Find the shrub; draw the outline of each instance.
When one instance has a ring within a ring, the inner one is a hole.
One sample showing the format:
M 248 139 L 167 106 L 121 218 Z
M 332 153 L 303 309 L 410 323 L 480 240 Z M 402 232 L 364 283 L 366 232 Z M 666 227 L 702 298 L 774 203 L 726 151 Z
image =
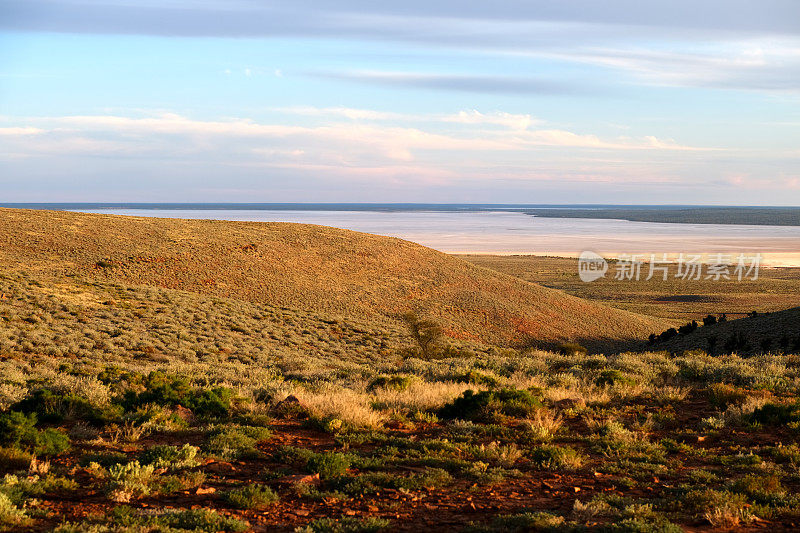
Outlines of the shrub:
M 26 415 L 15 411 L 6 413 L 0 413 L 0 444 L 10 446 L 29 451 L 36 455 L 53 456 L 58 455 L 68 450 L 70 446 L 68 436 L 55 429 L 38 430 L 36 426 L 37 418 L 35 414 Z
M 0 529 L 4 529 L 7 527 L 19 526 L 27 522 L 28 518 L 24 511 L 20 509 L 11 501 L 7 495 L 0 491 Z
M 321 453 L 313 453 L 308 459 L 306 463 L 307 469 L 312 473 L 318 473 L 321 479 L 329 479 L 338 477 L 345 473 L 351 464 L 351 459 L 348 455 L 336 452 L 323 452 Z
M 222 428 L 214 431 L 209 437 L 203 447 L 206 452 L 225 460 L 238 459 L 244 457 L 252 457 L 260 455 L 255 446 L 258 442 L 266 440 L 271 436 L 271 431 L 266 428 L 247 426 L 232 426 Z
M 217 387 L 210 389 L 193 388 L 185 378 L 173 375 L 169 375 L 158 371 L 152 371 L 144 381 L 145 390 L 138 394 L 132 391 L 128 391 L 123 398 L 123 405 L 127 408 L 135 408 L 150 404 L 169 406 L 181 406 L 189 409 L 198 416 L 222 417 L 228 415 L 232 407 L 232 403 L 235 396 L 231 389 L 224 387 Z
M 417 378 L 413 376 L 381 376 L 371 381 L 367 388 L 368 393 L 380 389 L 386 389 L 398 391 L 403 391 L 408 389 Z
M 32 392 L 27 397 L 13 405 L 10 409 L 28 414 L 35 413 L 40 421 L 58 423 L 66 418 L 73 419 L 81 419 L 93 421 L 101 421 L 103 417 L 100 410 L 95 408 L 88 400 L 77 395 L 55 391 L 48 389 L 40 389 Z
M 607 369 L 602 371 L 595 381 L 598 386 L 613 386 L 619 384 L 629 385 L 634 383 L 633 380 L 617 369 Z
M 440 413 L 443 418 L 482 421 L 491 421 L 499 416 L 526 417 L 543 406 L 540 399 L 529 391 L 513 389 L 502 389 L 495 391 L 484 391 L 476 393 L 470 389 L 466 391 L 452 402 L 441 408 Z
M 553 531 L 560 530 L 565 524 L 565 518 L 546 512 L 526 512 L 510 515 L 506 515 L 496 516 L 489 525 L 481 528 L 475 528 L 479 531 L 511 533 L 522 533 L 536 531 Z
M 601 531 L 612 533 L 683 533 L 685 529 L 662 518 L 649 519 L 637 518 L 628 518 L 601 528 Z
M 476 385 L 480 385 L 492 388 L 499 386 L 499 381 L 495 378 L 487 374 L 477 371 L 473 369 L 455 378 L 454 381 L 461 383 L 468 383 Z
M 417 344 L 421 357 L 428 359 L 437 355 L 441 349 L 440 344 L 443 337 L 443 332 L 441 327 L 433 321 L 421 319 L 415 312 L 408 312 L 402 317 L 408 328 L 411 335 Z
M 584 458 L 579 452 L 572 448 L 567 446 L 541 446 L 531 451 L 531 459 L 538 467 L 551 470 L 558 470 L 560 469 L 571 470 L 579 468 L 583 464 Z
M 721 383 L 716 383 L 709 386 L 708 390 L 709 400 L 711 404 L 723 409 L 727 408 L 730 404 L 742 404 L 747 398 L 747 391 L 729 384 Z
M 0 447 L 0 471 L 16 471 L 28 468 L 34 456 L 31 454 L 13 447 Z
M 298 533 L 374 533 L 384 530 L 389 527 L 391 521 L 375 517 L 360 518 L 343 516 L 339 519 L 325 518 L 317 519 L 302 527 L 298 527 L 295 531 Z
M 164 526 L 186 530 L 213 533 L 222 531 L 227 532 L 239 532 L 246 531 L 249 527 L 248 523 L 233 517 L 224 516 L 211 509 L 202 508 L 198 509 L 167 513 L 157 518 L 156 524 L 163 524 Z
M 588 355 L 588 350 L 583 346 L 577 343 L 563 343 L 559 345 L 557 350 L 559 354 L 569 356 L 584 355 Z
M 151 492 L 151 483 L 154 479 L 155 475 L 153 465 L 148 465 L 142 466 L 137 460 L 126 464 L 119 464 L 111 466 L 108 470 L 109 483 L 107 488 L 110 498 L 114 501 L 121 503 L 127 503 L 133 498 L 146 495 Z
M 774 425 L 785 425 L 794 422 L 800 421 L 800 403 L 786 404 L 765 403 L 762 407 L 755 409 L 752 415 L 752 421 L 763 424 Z
M 734 491 L 748 496 L 758 501 L 763 502 L 769 501 L 771 497 L 783 495 L 786 492 L 780 481 L 780 477 L 773 473 L 764 475 L 750 474 L 736 481 L 733 486 Z
M 268 487 L 261 485 L 250 485 L 239 489 L 235 489 L 228 492 L 224 496 L 227 502 L 234 507 L 241 509 L 261 510 L 278 501 L 279 499 L 278 495 Z
M 152 465 L 157 469 L 164 468 L 168 470 L 175 470 L 183 468 L 190 468 L 198 465 L 197 455 L 200 449 L 185 443 L 182 447 L 163 445 L 156 445 L 149 448 L 142 452 L 139 457 L 140 463 L 144 465 Z
M 178 474 L 174 474 L 162 475 L 158 477 L 156 485 L 154 487 L 154 491 L 163 494 L 167 494 L 197 488 L 205 482 L 206 478 L 205 472 L 197 471 L 184 471 Z

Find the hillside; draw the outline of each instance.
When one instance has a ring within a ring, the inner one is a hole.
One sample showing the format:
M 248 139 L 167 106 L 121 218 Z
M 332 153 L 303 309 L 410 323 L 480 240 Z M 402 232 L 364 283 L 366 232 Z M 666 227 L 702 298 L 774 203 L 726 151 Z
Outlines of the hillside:
M 655 343 L 652 349 L 662 349 L 677 353 L 687 350 L 701 349 L 713 354 L 730 353 L 737 353 L 745 355 L 768 352 L 797 353 L 800 349 L 800 306 L 779 312 L 763 313 L 748 317 L 700 327 L 688 334 L 676 336 L 669 340 Z
M 368 320 L 394 321 L 399 313 L 415 308 L 439 321 L 451 337 L 508 345 L 527 337 L 543 344 L 570 339 L 595 347 L 607 347 L 620 341 L 635 341 L 667 327 L 664 321 L 610 308 L 485 269 L 407 241 L 320 226 L 298 224 L 178 220 L 31 210 L 0 209 L 0 265 L 7 270 L 27 270 L 39 276 L 74 276 L 101 281 L 161 287 Z

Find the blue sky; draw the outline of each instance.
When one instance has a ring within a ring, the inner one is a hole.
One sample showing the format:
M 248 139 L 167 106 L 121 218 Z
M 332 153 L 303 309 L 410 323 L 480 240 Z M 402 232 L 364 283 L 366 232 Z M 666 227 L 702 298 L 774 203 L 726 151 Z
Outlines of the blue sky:
M 0 0 L 0 180 L 4 201 L 485 202 L 800 205 L 800 1 L 688 1 L 500 0 L 495 2 L 411 1 L 395 4 L 363 0 L 274 2 L 237 0 Z

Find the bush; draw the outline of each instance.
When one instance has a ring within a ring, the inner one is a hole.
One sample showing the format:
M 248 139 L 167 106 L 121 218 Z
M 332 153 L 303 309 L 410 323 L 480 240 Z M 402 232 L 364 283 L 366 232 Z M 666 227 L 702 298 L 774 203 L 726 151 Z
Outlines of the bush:
M 136 497 L 147 495 L 151 492 L 151 483 L 154 479 L 155 475 L 155 469 L 153 465 L 142 466 L 137 460 L 126 464 L 119 464 L 111 466 L 108 470 L 108 475 L 109 481 L 107 489 L 109 493 L 109 497 L 114 501 L 122 503 L 126 503 Z
M 389 520 L 373 517 L 361 518 L 344 516 L 339 519 L 323 518 L 314 520 L 306 526 L 302 527 L 298 527 L 295 531 L 298 533 L 374 533 L 386 529 L 390 524 Z
M 6 527 L 20 526 L 28 520 L 27 516 L 24 511 L 16 507 L 12 501 L 4 493 L 0 492 L 0 529 L 5 530 Z
M 708 393 L 711 404 L 722 409 L 726 409 L 730 404 L 741 404 L 746 400 L 748 395 L 746 390 L 737 387 L 733 385 L 722 383 L 716 383 L 709 386 Z
M 350 456 L 336 452 L 324 452 L 322 453 L 313 453 L 308 459 L 306 463 L 306 467 L 310 472 L 319 474 L 321 479 L 329 479 L 341 476 L 345 473 L 350 466 L 351 462 Z
M 779 476 L 773 473 L 765 475 L 749 474 L 736 481 L 733 486 L 733 490 L 738 493 L 743 494 L 762 503 L 768 502 L 772 497 L 784 495 L 786 491 L 782 485 Z
M 13 405 L 10 409 L 28 414 L 35 413 L 40 421 L 58 423 L 66 418 L 88 420 L 94 422 L 104 421 L 104 417 L 101 410 L 94 407 L 89 400 L 74 394 L 65 393 L 46 389 L 40 389 L 31 393 L 27 397 Z
M 398 391 L 403 391 L 408 389 L 417 378 L 413 376 L 381 376 L 371 381 L 367 388 L 368 393 L 380 389 L 386 389 Z
M 30 453 L 18 449 L 14 447 L 0 447 L 0 471 L 16 471 L 26 469 L 28 468 L 34 456 Z
M 175 512 L 165 514 L 157 518 L 156 523 L 169 527 L 193 531 L 198 531 L 210 533 L 214 533 L 222 531 L 227 532 L 239 532 L 246 531 L 249 527 L 248 523 L 233 517 L 227 517 L 222 515 L 211 509 L 199 509 Z
M 499 381 L 495 378 L 491 376 L 475 370 L 469 370 L 469 371 L 455 378 L 454 381 L 461 383 L 468 383 L 476 385 L 480 385 L 492 388 L 499 386 Z
M 152 465 L 157 469 L 164 468 L 168 470 L 175 470 L 183 468 L 189 468 L 197 466 L 199 462 L 196 458 L 200 448 L 185 443 L 182 447 L 163 445 L 156 445 L 147 449 L 140 454 L 139 459 L 140 463 L 144 465 Z
M 564 518 L 547 512 L 526 512 L 510 515 L 502 515 L 494 517 L 489 525 L 475 528 L 476 531 L 512 533 L 521 533 L 537 531 L 557 531 L 562 529 L 565 524 Z
M 558 446 L 541 446 L 531 451 L 531 459 L 538 467 L 551 470 L 556 470 L 563 469 L 570 470 L 578 468 L 583 464 L 584 458 L 579 452 L 572 448 L 567 446 L 560 447 Z
M 9 446 L 28 451 L 36 455 L 53 456 L 61 454 L 70 448 L 69 439 L 67 435 L 55 429 L 38 430 L 36 426 L 37 418 L 35 414 L 26 415 L 15 411 L 0 414 L 0 444 Z
M 247 426 L 232 426 L 223 428 L 213 431 L 203 447 L 206 452 L 222 459 L 230 460 L 245 457 L 255 457 L 261 454 L 255 447 L 258 442 L 266 440 L 271 436 L 271 431 L 266 428 Z
M 633 380 L 617 369 L 607 369 L 602 371 L 595 381 L 598 386 L 613 386 L 619 384 L 629 385 L 634 383 Z
M 443 332 L 441 327 L 433 321 L 421 319 L 415 312 L 408 312 L 402 317 L 408 328 L 411 335 L 417 344 L 421 358 L 429 359 L 438 355 L 441 350 L 441 342 L 443 338 Z
M 786 404 L 780 404 L 768 403 L 754 410 L 751 418 L 753 422 L 770 425 L 785 425 L 794 422 L 800 421 L 800 403 Z
M 440 409 L 440 414 L 443 418 L 472 420 L 477 421 L 491 421 L 499 416 L 526 417 L 543 406 L 541 400 L 529 391 L 513 389 L 503 389 L 495 391 L 484 391 L 477 393 L 471 390 L 464 391 L 463 395 Z
M 230 491 L 225 494 L 226 501 L 234 507 L 241 509 L 261 510 L 278 501 L 279 499 L 278 495 L 268 487 L 261 485 L 250 485 L 239 489 L 235 489 Z
M 445 470 L 438 468 L 430 468 L 424 472 L 407 476 L 388 473 L 384 472 L 364 473 L 357 475 L 345 475 L 328 482 L 329 486 L 333 489 L 349 495 L 358 495 L 375 494 L 384 489 L 389 489 L 407 491 L 420 490 L 424 488 L 432 488 L 450 485 L 453 481 L 453 477 Z
M 198 416 L 222 417 L 228 415 L 232 407 L 232 403 L 235 396 L 231 389 L 224 387 L 217 387 L 210 389 L 193 388 L 185 378 L 156 371 L 152 371 L 144 381 L 145 392 L 137 393 L 128 390 L 123 399 L 123 405 L 129 409 L 140 407 L 149 404 L 168 406 L 181 406 L 189 409 Z
M 581 345 L 577 343 L 563 343 L 558 346 L 557 350 L 559 354 L 567 356 L 584 355 L 588 355 L 588 349 Z

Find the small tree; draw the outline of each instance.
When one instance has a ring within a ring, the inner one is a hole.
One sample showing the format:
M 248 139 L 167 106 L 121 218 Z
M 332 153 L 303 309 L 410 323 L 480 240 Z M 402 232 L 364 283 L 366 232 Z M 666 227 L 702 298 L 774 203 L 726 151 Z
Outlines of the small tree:
M 443 336 L 442 328 L 435 322 L 431 320 L 421 319 L 415 312 L 411 311 L 403 315 L 403 319 L 409 329 L 409 332 L 416 342 L 423 358 L 430 358 L 436 355 L 440 349 L 439 345 Z

